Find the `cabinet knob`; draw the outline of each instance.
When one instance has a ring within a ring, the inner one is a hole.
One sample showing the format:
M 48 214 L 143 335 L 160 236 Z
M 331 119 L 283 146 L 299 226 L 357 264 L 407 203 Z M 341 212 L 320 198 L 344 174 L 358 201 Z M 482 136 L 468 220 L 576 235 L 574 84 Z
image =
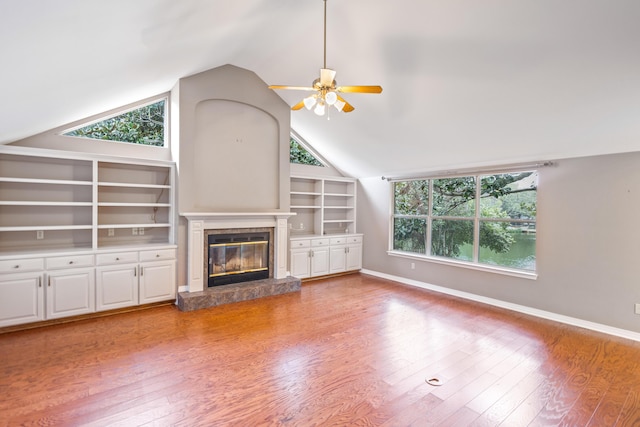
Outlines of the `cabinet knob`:
M 74 262 L 73 261 L 69 261 L 68 265 L 69 264 L 73 264 Z
M 160 256 L 160 254 L 156 254 L 156 258 L 159 258 Z
M 116 257 L 116 261 L 119 261 L 121 259 L 118 257 Z
M 15 265 L 14 268 L 16 269 L 20 268 L 20 265 Z

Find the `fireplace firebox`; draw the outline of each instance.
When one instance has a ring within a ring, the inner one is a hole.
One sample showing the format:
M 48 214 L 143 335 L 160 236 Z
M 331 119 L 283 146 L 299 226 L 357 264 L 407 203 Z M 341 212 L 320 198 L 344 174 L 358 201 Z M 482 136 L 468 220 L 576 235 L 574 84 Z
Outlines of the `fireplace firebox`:
M 242 233 L 212 234 L 207 235 L 208 249 L 208 287 L 255 280 L 266 279 L 270 277 L 270 232 L 240 232 Z

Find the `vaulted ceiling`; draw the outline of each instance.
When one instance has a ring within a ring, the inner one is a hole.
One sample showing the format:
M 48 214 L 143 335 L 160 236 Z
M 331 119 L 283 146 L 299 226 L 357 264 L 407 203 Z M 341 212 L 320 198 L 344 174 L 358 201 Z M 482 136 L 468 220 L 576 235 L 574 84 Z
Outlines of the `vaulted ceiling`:
M 328 0 L 327 66 L 336 70 L 338 85 L 382 85 L 383 94 L 348 94 L 344 97 L 357 108 L 349 114 L 333 113 L 330 121 L 305 110 L 292 112 L 292 127 L 320 153 L 344 172 L 358 177 L 446 169 L 640 150 L 640 1 L 631 0 Z M 0 4 L 0 98 L 0 143 L 8 143 L 97 113 L 170 90 L 179 78 L 228 63 L 253 71 L 268 84 L 310 85 L 322 66 L 323 0 L 55 0 L 3 0 Z M 305 96 L 303 92 L 279 91 L 279 95 L 292 106 Z

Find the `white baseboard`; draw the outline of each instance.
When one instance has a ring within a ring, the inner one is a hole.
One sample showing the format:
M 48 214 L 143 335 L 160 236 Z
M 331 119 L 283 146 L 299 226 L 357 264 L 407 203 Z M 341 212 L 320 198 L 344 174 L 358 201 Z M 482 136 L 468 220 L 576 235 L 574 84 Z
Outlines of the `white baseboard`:
M 370 275 L 425 289 L 461 298 L 494 306 L 525 314 L 595 331 L 640 342 L 640 333 L 584 320 L 546 311 L 482 296 L 414 280 L 366 269 L 362 269 L 361 273 Z

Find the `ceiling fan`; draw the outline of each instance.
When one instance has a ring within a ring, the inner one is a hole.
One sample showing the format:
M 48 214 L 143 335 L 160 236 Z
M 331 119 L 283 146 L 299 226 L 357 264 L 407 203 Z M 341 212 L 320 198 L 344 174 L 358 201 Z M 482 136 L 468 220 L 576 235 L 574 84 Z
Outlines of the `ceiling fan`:
M 354 107 L 339 95 L 339 93 L 382 93 L 382 87 L 377 85 L 373 86 L 337 86 L 335 79 L 336 71 L 326 67 L 326 32 L 327 0 L 323 0 L 324 4 L 324 66 L 320 70 L 320 77 L 314 80 L 311 87 L 300 86 L 270 85 L 269 89 L 284 89 L 291 90 L 312 91 L 317 92 L 305 98 L 290 109 L 295 110 L 299 110 L 305 107 L 309 110 L 313 109 L 316 114 L 321 116 L 328 112 L 328 108 L 332 106 L 339 111 L 347 113 L 353 111 Z

